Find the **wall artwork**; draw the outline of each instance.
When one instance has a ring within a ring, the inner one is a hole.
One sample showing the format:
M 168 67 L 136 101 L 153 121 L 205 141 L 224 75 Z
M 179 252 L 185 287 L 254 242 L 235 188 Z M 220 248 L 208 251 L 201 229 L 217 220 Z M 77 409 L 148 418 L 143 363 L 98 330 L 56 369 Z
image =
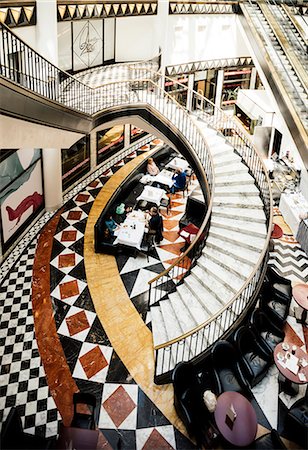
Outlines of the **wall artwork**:
M 6 158 L 1 160 L 0 165 L 0 199 L 1 233 L 2 245 L 4 251 L 9 247 L 11 243 L 25 228 L 44 207 L 41 149 L 20 149 L 11 151 L 5 153 Z
M 119 150 L 124 148 L 124 125 L 116 125 L 114 127 L 97 132 L 97 165 L 104 161 L 108 157 L 115 153 Z
M 75 71 L 99 65 L 103 63 L 103 47 L 102 24 L 103 23 L 90 20 L 73 23 L 73 70 Z
M 63 190 L 67 189 L 70 186 L 90 170 L 90 145 L 89 135 L 83 137 L 71 147 L 68 149 L 61 149 L 62 173 L 62 186 Z

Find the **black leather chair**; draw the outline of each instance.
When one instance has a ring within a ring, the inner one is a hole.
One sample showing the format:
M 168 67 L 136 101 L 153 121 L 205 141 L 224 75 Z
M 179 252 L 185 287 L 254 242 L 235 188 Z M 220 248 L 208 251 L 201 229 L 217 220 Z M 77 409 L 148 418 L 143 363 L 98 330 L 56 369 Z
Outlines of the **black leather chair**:
M 183 422 L 187 430 L 190 437 L 195 439 L 198 447 L 202 447 L 203 445 L 207 448 L 211 448 L 213 442 L 218 436 L 218 432 L 214 424 L 213 416 L 206 407 L 203 400 L 203 393 L 205 389 L 204 384 L 204 379 L 199 377 L 192 363 L 188 362 L 180 362 L 175 368 L 172 374 L 172 379 L 174 390 L 174 405 L 177 413 Z
M 260 343 L 264 349 L 273 352 L 277 344 L 283 341 L 285 334 L 283 330 L 279 329 L 261 309 L 257 308 L 252 313 L 250 317 L 250 325 L 257 336 Z
M 255 334 L 252 329 L 242 325 L 234 334 L 234 342 L 240 356 L 240 363 L 242 366 L 244 372 L 246 372 L 246 378 L 249 382 L 251 387 L 255 386 L 265 375 L 272 363 L 272 354 L 271 350 L 265 350 L 260 344 Z
M 95 416 L 96 398 L 92 394 L 79 392 L 80 393 L 74 393 L 73 397 L 74 413 L 71 425 L 71 427 L 90 429 L 96 429 Z M 80 412 L 80 405 L 82 405 L 83 410 L 84 411 Z M 83 412 L 88 409 L 89 413 Z
M 279 275 L 272 267 L 268 267 L 267 270 L 266 274 L 266 278 L 270 284 L 272 290 L 274 294 L 277 299 L 280 299 L 287 303 L 291 301 L 292 297 L 292 290 L 291 281 Z
M 291 301 L 291 298 L 287 299 L 281 296 L 277 297 L 274 290 L 273 290 L 268 282 L 265 282 L 262 291 L 260 299 L 260 307 L 264 312 L 270 319 L 278 328 L 282 329 L 288 315 Z
M 287 430 L 289 430 L 291 438 L 297 443 L 298 443 L 304 448 L 308 448 L 308 387 L 306 393 L 304 397 L 296 401 L 289 410 L 287 415 L 286 424 Z
M 275 429 L 272 429 L 271 432 L 264 435 L 255 440 L 249 447 L 249 449 L 254 450 L 282 450 L 287 449 L 280 437 L 278 433 Z
M 54 439 L 46 439 L 23 432 L 22 424 L 20 416 L 17 409 L 14 407 L 12 407 L 5 421 L 2 426 L 0 441 L 1 444 L 0 447 L 3 450 L 13 449 L 24 450 L 31 450 L 40 449 L 40 450 L 53 448 Z
M 211 351 L 211 355 L 212 359 L 214 380 L 216 385 L 216 394 L 219 395 L 226 391 L 233 391 L 241 393 L 246 396 L 250 397 L 251 395 L 250 387 L 246 380 L 238 359 L 238 355 L 233 345 L 227 341 L 221 340 L 215 343 Z

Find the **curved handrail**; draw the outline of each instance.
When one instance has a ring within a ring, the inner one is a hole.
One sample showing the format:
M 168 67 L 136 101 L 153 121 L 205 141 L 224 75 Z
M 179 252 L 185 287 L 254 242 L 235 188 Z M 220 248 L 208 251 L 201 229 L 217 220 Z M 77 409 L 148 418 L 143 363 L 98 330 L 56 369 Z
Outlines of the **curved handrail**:
M 242 287 L 232 298 L 232 299 L 210 318 L 189 331 L 176 338 L 159 345 L 154 346 L 155 351 L 167 348 L 188 338 L 204 328 L 212 322 L 215 322 L 225 311 L 229 309 L 249 286 L 260 269 L 262 262 L 266 256 L 268 251 L 268 246 L 271 234 L 273 212 L 271 207 L 272 203 L 272 194 L 270 189 L 268 189 L 268 199 L 264 198 L 264 204 L 267 214 L 268 230 L 263 249 L 259 257 L 254 269 Z M 196 91 L 191 90 L 194 96 L 202 102 L 210 105 L 215 112 L 214 115 L 218 112 L 220 125 L 223 117 L 223 123 L 237 132 L 238 136 L 242 139 L 247 142 L 257 157 L 258 162 L 266 181 L 265 184 L 269 188 L 270 182 L 266 167 L 258 151 L 249 139 L 245 130 L 241 128 L 237 122 L 228 116 L 212 102 L 204 97 Z M 167 276 L 169 272 L 183 260 L 192 249 L 194 244 L 203 233 L 206 225 L 211 213 L 210 209 L 194 242 L 189 247 L 184 254 L 179 257 L 173 264 L 148 282 L 151 285 L 158 282 L 160 278 Z M 186 86 L 166 76 L 165 80 L 169 80 L 183 88 L 183 90 L 189 90 Z M 234 147 L 234 142 L 230 142 Z M 249 168 L 248 160 L 246 162 Z M 211 202 L 212 205 L 213 198 L 212 197 Z M 228 137 L 225 138 L 228 142 Z M 260 192 L 262 188 L 260 185 Z

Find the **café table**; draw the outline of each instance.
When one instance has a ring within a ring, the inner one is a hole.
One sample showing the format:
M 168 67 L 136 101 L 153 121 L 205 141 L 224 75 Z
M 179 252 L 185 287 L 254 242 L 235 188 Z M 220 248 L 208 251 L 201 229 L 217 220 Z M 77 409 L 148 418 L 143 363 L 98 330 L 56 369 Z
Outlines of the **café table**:
M 188 162 L 185 160 L 181 158 L 177 157 L 174 157 L 166 166 L 166 168 L 170 168 L 176 170 L 176 169 L 180 169 L 183 171 L 185 171 L 189 166 Z
M 308 382 L 308 357 L 307 353 L 297 346 L 293 346 L 293 345 L 286 342 L 282 342 L 277 345 L 274 350 L 274 361 L 279 371 L 284 378 L 285 382 L 284 390 L 291 395 L 296 395 L 298 391 L 298 384 L 304 384 Z M 295 382 L 295 386 L 293 385 Z
M 159 206 L 162 198 L 168 198 L 165 191 L 163 189 L 151 186 L 146 185 L 143 190 L 141 194 L 137 197 L 136 201 L 144 200 L 150 202 L 154 203 L 158 206 Z
M 152 181 L 169 187 L 170 189 L 174 183 L 174 180 L 172 179 L 173 173 L 165 169 L 163 169 L 159 174 L 152 177 Z
M 114 233 L 116 240 L 114 241 L 114 245 L 120 244 L 136 248 L 140 250 L 141 245 L 143 237 L 145 231 L 146 221 L 144 214 L 140 211 L 133 211 L 125 220 Z
M 296 302 L 302 310 L 300 322 L 304 324 L 306 324 L 308 305 L 308 284 L 298 284 L 293 287 L 292 292 L 293 297 Z
M 221 434 L 228 442 L 237 447 L 244 447 L 249 445 L 254 441 L 257 430 L 257 419 L 255 411 L 250 402 L 242 395 L 240 393 L 227 391 L 218 396 L 216 408 L 214 414 L 216 424 Z M 236 413 L 236 417 L 233 424 L 227 419 L 227 414 L 230 409 L 231 406 Z

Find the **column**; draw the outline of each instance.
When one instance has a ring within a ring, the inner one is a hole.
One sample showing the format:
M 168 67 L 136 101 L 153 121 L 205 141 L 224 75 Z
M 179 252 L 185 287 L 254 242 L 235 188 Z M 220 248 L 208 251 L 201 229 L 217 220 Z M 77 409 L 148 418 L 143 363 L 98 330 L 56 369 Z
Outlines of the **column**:
M 158 0 L 157 17 L 157 22 L 158 26 L 156 31 L 157 33 L 157 39 L 161 53 L 161 75 L 162 73 L 161 82 L 161 87 L 164 91 L 165 86 L 166 58 L 169 52 L 168 49 L 168 29 L 169 7 L 169 2 L 165 0 Z
M 255 67 L 253 67 L 251 73 L 249 89 L 255 89 L 256 85 L 256 81 L 257 71 Z
M 44 189 L 45 207 L 47 211 L 51 211 L 57 209 L 61 206 L 63 202 L 62 195 L 62 179 L 61 156 L 61 150 L 52 148 L 46 148 L 42 150 L 43 160 L 43 167 Z
M 37 51 L 49 61 L 58 67 L 58 48 L 57 25 L 57 0 L 37 0 L 36 3 L 37 25 L 36 26 L 36 47 Z
M 193 96 L 192 92 L 194 87 L 194 74 L 190 74 L 188 77 L 188 86 L 187 101 L 186 106 L 188 111 L 191 111 L 192 109 L 192 99 L 193 101 L 192 94 Z
M 94 171 L 97 165 L 97 135 L 96 131 L 92 131 L 90 134 L 90 170 L 91 172 Z
M 224 74 L 224 70 L 219 70 L 217 76 L 216 90 L 215 101 L 215 106 L 219 108 L 221 107 L 221 101 L 223 86 Z
M 124 127 L 124 148 L 127 148 L 130 144 L 130 133 L 131 125 L 129 124 L 125 124 Z

